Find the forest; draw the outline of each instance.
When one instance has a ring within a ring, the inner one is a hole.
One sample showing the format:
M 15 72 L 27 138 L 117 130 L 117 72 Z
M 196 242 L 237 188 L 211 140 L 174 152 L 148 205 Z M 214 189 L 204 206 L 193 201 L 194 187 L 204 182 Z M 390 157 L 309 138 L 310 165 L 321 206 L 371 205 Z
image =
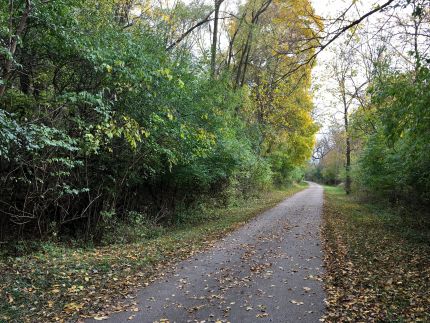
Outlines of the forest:
M 312 119 L 311 66 L 304 67 L 298 75 L 289 71 L 313 55 L 313 51 L 300 52 L 300 44 L 293 39 L 285 41 L 287 35 L 305 39 L 311 38 L 322 25 L 314 16 L 308 1 L 291 2 L 251 1 L 240 8 L 239 17 L 226 24 L 225 48 L 220 51 L 216 32 L 208 50 L 202 35 L 188 36 L 199 22 L 208 20 L 215 8 L 195 2 L 189 5 L 179 2 L 173 8 L 127 1 L 13 1 L 1 8 L 2 48 L 0 95 L 1 101 L 1 242 L 31 237 L 68 236 L 99 241 L 116 221 L 130 222 L 150 220 L 167 223 L 177 221 L 177 211 L 191 207 L 203 199 L 214 198 L 225 205 L 230 199 L 241 198 L 274 185 L 285 185 L 303 177 L 303 164 L 310 158 L 317 126 Z
M 329 5 L 309 0 L 0 0 L 0 273 L 0 296 L 7 300 L 0 307 L 0 321 L 39 321 L 54 321 L 94 316 L 93 294 L 82 300 L 89 278 L 82 273 L 91 269 L 95 288 L 107 283 L 101 275 L 119 272 L 110 293 L 122 294 L 127 281 L 136 286 L 143 267 L 157 268 L 187 257 L 294 193 L 307 188 L 305 180 L 327 185 L 323 216 L 326 235 L 337 235 L 333 214 L 355 201 L 380 205 L 385 210 L 400 210 L 390 226 L 401 227 L 406 218 L 423 232 L 424 245 L 428 245 L 430 193 L 430 0 L 336 1 Z M 420 294 L 426 307 L 426 290 Z M 33 303 L 32 309 L 25 308 L 26 301 Z M 114 298 L 106 295 L 106 305 Z M 405 313 L 406 321 L 415 319 Z M 325 264 L 329 272 L 335 267 Z M 16 279 L 20 272 L 25 279 Z

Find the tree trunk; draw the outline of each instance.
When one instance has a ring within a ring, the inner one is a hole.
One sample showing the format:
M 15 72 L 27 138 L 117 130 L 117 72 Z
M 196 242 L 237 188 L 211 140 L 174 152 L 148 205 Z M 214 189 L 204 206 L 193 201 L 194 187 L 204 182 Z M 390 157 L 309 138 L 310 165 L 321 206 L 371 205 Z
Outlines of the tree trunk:
M 218 24 L 219 10 L 222 0 L 214 0 L 215 2 L 215 8 L 214 25 L 212 41 L 211 50 L 211 76 L 214 77 L 215 73 L 217 43 L 218 35 Z
M 5 92 L 7 84 L 10 80 L 12 76 L 13 58 L 15 54 L 17 47 L 19 38 L 23 33 L 27 25 L 27 21 L 31 10 L 31 4 L 30 0 L 26 0 L 24 10 L 20 18 L 15 34 L 10 37 L 8 47 L 8 51 L 12 58 L 10 58 L 5 55 L 0 55 L 0 73 L 1 71 L 0 78 L 3 82 L 3 84 L 0 84 L 0 96 L 2 96 Z M 13 28 L 12 24 L 13 8 L 13 3 L 14 2 L 10 1 L 10 16 L 11 22 L 9 28 L 11 33 Z
M 345 190 L 346 194 L 350 194 L 351 192 L 351 178 L 350 174 L 351 162 L 351 147 L 350 143 L 349 126 L 348 114 L 348 110 L 346 102 L 346 99 L 344 99 L 345 108 L 344 111 L 344 122 L 346 137 L 346 168 L 345 166 L 346 173 L 345 186 Z

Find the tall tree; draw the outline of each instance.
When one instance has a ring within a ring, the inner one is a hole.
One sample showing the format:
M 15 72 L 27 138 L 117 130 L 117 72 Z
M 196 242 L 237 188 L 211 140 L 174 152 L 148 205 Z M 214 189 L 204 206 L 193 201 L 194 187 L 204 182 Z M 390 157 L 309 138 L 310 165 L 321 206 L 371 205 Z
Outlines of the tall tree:
M 226 54 L 226 60 L 232 62 L 232 69 L 236 86 L 243 87 L 251 91 L 254 104 L 254 121 L 259 129 L 259 144 L 258 148 L 261 155 L 271 159 L 279 173 L 285 172 L 283 176 L 296 166 L 301 164 L 310 156 L 316 128 L 311 117 L 312 105 L 312 98 L 309 92 L 312 65 L 303 66 L 298 73 L 281 78 L 292 66 L 296 66 L 313 54 L 313 50 L 301 51 L 303 41 L 314 35 L 314 30 L 323 27 L 311 14 L 313 10 L 309 1 L 290 1 L 280 0 L 268 1 L 250 0 L 243 5 L 238 20 L 234 21 L 230 33 L 233 44 Z
M 219 13 L 220 7 L 223 0 L 214 0 L 214 24 L 212 37 L 211 52 L 211 65 L 210 69 L 211 71 L 211 75 L 213 78 L 215 74 L 216 64 L 217 44 L 218 37 L 219 37 L 218 33 Z
M 24 4 L 15 4 L 13 0 L 9 0 L 8 14 L 3 16 L 1 21 L 4 21 L 8 36 L 3 39 L 0 38 L 0 92 L 0 96 L 3 95 L 8 85 L 7 83 L 11 80 L 13 72 L 13 68 L 16 64 L 15 60 L 15 56 L 18 44 L 27 27 L 28 21 L 32 8 L 32 4 L 31 0 L 25 0 Z M 18 12 L 17 18 L 16 15 L 17 10 Z M 8 17 L 8 21 L 6 21 Z
M 350 122 L 350 115 L 360 104 L 360 93 L 368 82 L 367 80 L 360 80 L 360 77 L 357 72 L 356 67 L 358 63 L 356 49 L 347 42 L 341 47 L 333 51 L 334 60 L 330 64 L 330 70 L 331 76 L 335 81 L 335 86 L 332 90 L 332 93 L 335 99 L 334 105 L 339 104 L 342 116 L 345 140 L 345 184 L 344 189 L 347 194 L 351 194 L 351 185 L 352 181 L 351 176 L 351 154 L 352 148 Z

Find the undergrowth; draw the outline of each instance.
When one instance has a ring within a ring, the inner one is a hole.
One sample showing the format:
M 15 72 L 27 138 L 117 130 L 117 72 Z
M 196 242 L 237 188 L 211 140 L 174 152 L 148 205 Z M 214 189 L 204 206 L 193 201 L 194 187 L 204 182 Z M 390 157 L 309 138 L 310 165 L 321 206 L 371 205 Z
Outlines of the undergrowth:
M 325 194 L 323 234 L 325 243 L 325 254 L 327 302 L 327 310 L 326 321 L 335 322 L 350 322 L 365 321 L 388 322 L 430 322 L 430 219 L 424 214 L 413 214 L 376 203 L 366 203 L 353 197 L 345 195 L 341 188 L 325 187 Z
M 133 232 L 131 239 L 134 243 L 119 243 L 126 240 L 119 236 L 122 228 L 116 230 L 117 243 L 99 247 L 73 247 L 58 243 L 42 243 L 36 252 L 20 257 L 3 257 L 0 262 L 0 321 L 11 322 L 37 321 L 75 320 L 81 317 L 103 317 L 114 311 L 134 305 L 125 299 L 138 288 L 144 286 L 170 268 L 174 263 L 210 246 L 213 242 L 265 210 L 275 205 L 283 199 L 305 188 L 307 184 L 300 184 L 284 190 L 268 192 L 226 208 L 206 209 L 204 214 L 189 212 L 182 215 L 184 217 L 180 223 L 166 228 L 154 228 L 157 232 L 149 235 L 144 234 L 150 228 L 147 223 L 142 223 L 140 241 L 135 241 L 138 237 Z

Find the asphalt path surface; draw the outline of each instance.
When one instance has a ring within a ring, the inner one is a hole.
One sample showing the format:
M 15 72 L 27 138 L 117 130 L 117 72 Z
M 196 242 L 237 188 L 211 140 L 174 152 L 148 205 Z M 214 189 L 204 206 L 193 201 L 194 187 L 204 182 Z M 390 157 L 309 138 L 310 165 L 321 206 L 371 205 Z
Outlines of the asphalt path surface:
M 323 200 L 323 188 L 316 184 L 310 182 L 308 188 L 288 198 L 275 207 L 263 213 L 250 222 L 219 241 L 210 249 L 177 264 L 169 273 L 138 292 L 136 299 L 138 311 L 115 313 L 106 322 L 272 322 L 318 322 L 324 311 L 324 293 L 321 279 L 322 271 L 322 254 L 320 242 L 320 222 Z

